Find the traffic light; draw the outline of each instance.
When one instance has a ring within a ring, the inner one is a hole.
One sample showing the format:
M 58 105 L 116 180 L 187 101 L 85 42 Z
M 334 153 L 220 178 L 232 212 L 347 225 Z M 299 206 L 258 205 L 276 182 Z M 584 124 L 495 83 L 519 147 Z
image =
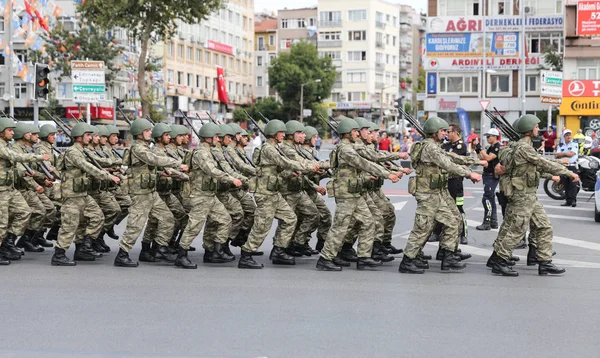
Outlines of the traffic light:
M 49 79 L 48 77 L 50 72 L 47 65 L 41 64 L 35 64 L 35 99 L 42 99 L 47 100 L 49 91 Z

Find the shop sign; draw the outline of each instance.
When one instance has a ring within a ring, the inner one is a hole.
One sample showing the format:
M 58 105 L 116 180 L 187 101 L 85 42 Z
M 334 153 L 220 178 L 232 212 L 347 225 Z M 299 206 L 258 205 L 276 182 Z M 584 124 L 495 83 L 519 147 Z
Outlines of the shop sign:
M 463 57 L 455 58 L 434 57 L 432 58 L 425 58 L 424 65 L 424 70 L 429 71 L 458 70 L 483 70 L 483 58 L 467 58 Z M 486 60 L 486 69 L 502 70 L 507 69 L 518 70 L 521 66 L 521 59 L 517 57 L 502 58 L 498 57 L 488 57 Z M 542 57 L 538 55 L 531 55 L 525 59 L 525 64 L 527 68 L 539 68 L 539 65 L 543 63 Z
M 457 108 L 458 106 L 459 108 L 460 97 L 454 96 L 450 97 L 437 97 L 436 100 L 437 107 L 437 112 L 455 112 Z
M 563 97 L 561 106 L 560 107 L 560 115 L 590 116 L 595 116 L 600 115 L 600 99 L 592 97 Z

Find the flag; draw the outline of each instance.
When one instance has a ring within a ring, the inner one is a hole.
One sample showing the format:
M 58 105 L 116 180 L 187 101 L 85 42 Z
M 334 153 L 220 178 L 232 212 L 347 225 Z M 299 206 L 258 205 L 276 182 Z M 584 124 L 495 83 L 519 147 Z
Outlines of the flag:
M 219 101 L 223 103 L 228 104 L 228 100 L 224 76 L 224 68 L 222 67 L 217 67 L 217 83 L 218 97 Z
M 471 129 L 471 125 L 469 117 L 466 111 L 462 108 L 457 108 L 457 112 L 459 121 L 460 122 L 460 126 L 462 129 L 464 137 L 464 140 L 467 141 L 467 137 L 469 134 Z
M 33 14 L 31 6 L 29 2 L 30 1 L 24 0 L 25 10 L 26 12 L 30 17 L 32 19 L 34 18 L 34 14 Z

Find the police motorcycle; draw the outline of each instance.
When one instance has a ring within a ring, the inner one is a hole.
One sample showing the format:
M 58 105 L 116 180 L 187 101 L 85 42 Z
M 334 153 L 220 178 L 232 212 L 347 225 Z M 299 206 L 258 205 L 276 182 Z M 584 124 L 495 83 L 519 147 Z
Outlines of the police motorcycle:
M 576 172 L 580 177 L 580 181 L 576 183 L 578 188 L 577 193 L 582 189 L 586 192 L 595 192 L 596 176 L 600 166 L 600 158 L 593 156 L 580 156 L 577 162 Z M 565 200 L 566 196 L 564 187 L 561 182 L 556 183 L 549 179 L 544 180 L 544 191 L 549 197 L 555 200 Z

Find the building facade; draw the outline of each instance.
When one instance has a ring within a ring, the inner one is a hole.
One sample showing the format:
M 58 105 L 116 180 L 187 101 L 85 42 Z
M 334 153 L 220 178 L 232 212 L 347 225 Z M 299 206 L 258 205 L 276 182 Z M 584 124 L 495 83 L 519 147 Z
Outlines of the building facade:
M 290 50 L 291 45 L 300 41 L 308 42 L 317 45 L 317 7 L 309 7 L 311 8 L 289 9 L 285 8 L 281 10 L 278 10 L 278 35 L 279 39 L 278 48 L 280 52 L 286 52 Z
M 268 69 L 272 60 L 277 56 L 278 48 L 278 21 L 276 17 L 268 15 L 263 15 L 256 18 L 254 39 L 255 77 L 255 98 L 262 98 L 271 96 L 275 96 L 275 92 L 269 88 Z
M 471 127 L 483 133 L 491 127 L 489 121 L 482 113 L 482 101 L 490 100 L 489 109 L 496 107 L 510 121 L 515 120 L 524 111 L 544 116 L 550 105 L 542 103 L 540 96 L 540 69 L 549 67 L 544 60 L 543 51 L 548 48 L 562 54 L 564 45 L 564 16 L 562 0 L 528 0 L 521 4 L 523 8 L 521 14 L 513 1 L 499 0 L 484 1 L 478 0 L 429 0 L 424 68 L 427 72 L 427 96 L 425 108 L 429 115 L 436 115 L 458 124 L 458 112 L 466 113 Z

